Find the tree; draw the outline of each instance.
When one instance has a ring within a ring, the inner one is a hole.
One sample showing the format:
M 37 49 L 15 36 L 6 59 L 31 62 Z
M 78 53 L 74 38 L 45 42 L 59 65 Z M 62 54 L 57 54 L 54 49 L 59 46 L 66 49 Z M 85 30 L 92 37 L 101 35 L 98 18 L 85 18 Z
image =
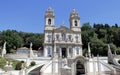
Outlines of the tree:
M 16 49 L 22 46 L 23 42 L 23 39 L 18 35 L 16 31 L 10 30 L 6 30 L 8 31 L 3 31 L 1 35 L 2 35 L 0 38 L 2 39 L 2 43 L 0 44 L 3 44 L 6 40 L 7 44 L 6 47 L 7 45 L 6 49 L 7 47 L 7 51 L 9 54 L 11 49 Z

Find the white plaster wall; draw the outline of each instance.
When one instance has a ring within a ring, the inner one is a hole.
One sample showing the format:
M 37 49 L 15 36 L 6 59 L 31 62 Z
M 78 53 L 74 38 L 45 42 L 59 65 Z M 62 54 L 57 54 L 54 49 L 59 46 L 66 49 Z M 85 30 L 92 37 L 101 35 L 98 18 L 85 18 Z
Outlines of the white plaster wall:
M 45 69 L 44 73 L 52 73 L 52 64 L 51 64 Z
M 53 69 L 54 71 L 54 73 L 58 73 L 58 61 L 54 61 L 54 63 L 50 62 L 50 63 L 47 64 L 41 69 L 42 73 L 46 74 L 51 73 L 52 73 L 52 67 Z M 53 63 L 54 65 L 54 67 L 53 67 L 52 66 Z
M 92 59 L 88 62 L 89 64 L 89 68 L 86 69 L 89 69 L 90 72 L 98 72 L 98 67 L 98 63 L 96 59 L 94 61 L 94 65 L 93 63 L 93 59 Z M 110 68 L 109 68 L 105 65 L 101 63 L 99 63 L 99 68 L 100 70 L 99 71 L 111 71 Z M 108 61 L 106 60 L 98 60 L 105 63 Z
M 19 75 L 19 72 L 21 71 L 14 71 L 4 72 L 4 71 L 0 73 L 0 75 Z
M 89 68 L 90 72 L 93 72 L 93 63 L 89 62 Z

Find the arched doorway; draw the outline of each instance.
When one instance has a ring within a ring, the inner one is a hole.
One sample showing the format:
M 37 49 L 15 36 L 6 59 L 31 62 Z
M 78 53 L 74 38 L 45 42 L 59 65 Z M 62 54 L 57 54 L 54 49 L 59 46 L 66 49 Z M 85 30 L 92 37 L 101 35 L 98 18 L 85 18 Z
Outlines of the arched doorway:
M 85 75 L 85 70 L 84 63 L 79 60 L 76 62 L 76 75 Z

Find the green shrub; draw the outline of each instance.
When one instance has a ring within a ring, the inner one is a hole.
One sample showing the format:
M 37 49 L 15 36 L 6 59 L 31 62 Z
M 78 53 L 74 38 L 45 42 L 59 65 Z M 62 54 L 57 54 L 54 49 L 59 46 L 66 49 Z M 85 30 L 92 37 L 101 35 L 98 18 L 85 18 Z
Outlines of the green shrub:
M 21 63 L 24 63 L 24 61 L 21 61 Z
M 30 65 L 31 66 L 37 65 L 36 64 L 33 60 Z
M 19 61 L 16 65 L 15 70 L 21 70 L 22 66 L 22 63 L 20 62 Z

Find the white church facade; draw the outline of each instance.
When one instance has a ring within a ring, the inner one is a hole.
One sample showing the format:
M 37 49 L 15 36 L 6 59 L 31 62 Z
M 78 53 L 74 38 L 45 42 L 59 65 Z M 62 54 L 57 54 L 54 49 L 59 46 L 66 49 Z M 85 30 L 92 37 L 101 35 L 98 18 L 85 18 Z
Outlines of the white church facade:
M 78 14 L 74 8 L 72 12 L 71 11 L 69 22 L 70 22 L 70 26 L 69 28 L 65 26 L 64 25 L 64 24 L 59 27 L 55 27 L 55 17 L 54 12 L 52 8 L 48 8 L 45 15 L 45 25 L 44 32 L 45 36 L 44 41 L 44 56 L 46 57 L 50 57 L 54 54 L 52 53 L 55 53 L 60 56 L 63 57 L 68 57 L 66 58 L 73 57 L 79 55 L 83 56 L 82 55 L 82 46 L 81 33 L 80 22 L 80 18 Z
M 80 17 L 75 9 L 74 8 L 70 14 L 70 16 L 69 20 L 70 24 L 69 27 L 66 27 L 63 23 L 60 27 L 56 27 L 55 24 L 55 17 L 54 12 L 52 8 L 48 8 L 45 14 L 44 34 L 44 48 L 43 50 L 44 56 L 40 56 L 40 58 L 38 55 L 36 56 L 32 49 L 32 42 L 30 45 L 29 51 L 27 55 L 24 56 L 24 54 L 8 54 L 4 53 L 6 49 L 6 42 L 4 43 L 2 55 L 0 56 L 10 58 L 17 60 L 21 60 L 26 62 L 26 67 L 19 71 L 17 71 L 18 74 L 15 73 L 17 72 L 11 71 L 8 72 L 11 73 L 14 72 L 13 74 L 16 75 L 119 75 L 120 73 L 120 65 L 118 62 L 119 59 L 120 61 L 120 56 L 117 55 L 113 55 L 111 51 L 109 44 L 108 47 L 108 57 L 102 57 L 96 56 L 98 57 L 91 56 L 90 43 L 88 45 L 88 58 L 87 56 L 85 57 L 83 56 L 82 47 L 81 29 L 80 26 Z M 31 64 L 29 63 L 33 61 L 35 61 L 37 65 L 34 66 L 30 68 L 26 68 Z M 6 73 L 5 71 L 4 73 L 0 73 L 0 75 L 6 75 Z M 112 63 L 114 65 L 109 64 L 108 62 Z M 8 73 L 7 74 L 8 75 Z

